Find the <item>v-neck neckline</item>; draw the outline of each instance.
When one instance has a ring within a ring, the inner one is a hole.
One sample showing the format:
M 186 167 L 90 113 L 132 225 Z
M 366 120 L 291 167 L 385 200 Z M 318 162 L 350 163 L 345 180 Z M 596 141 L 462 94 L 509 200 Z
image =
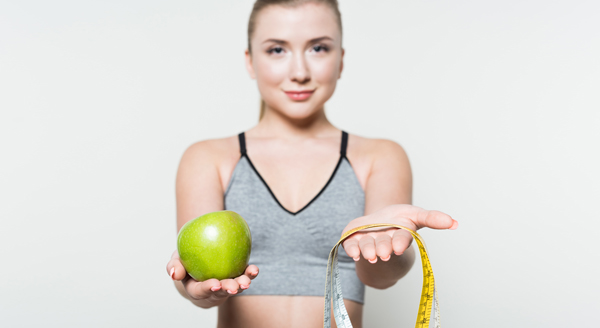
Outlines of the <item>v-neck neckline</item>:
M 281 208 L 286 212 L 294 216 L 298 214 L 310 206 L 313 202 L 317 200 L 320 195 L 324 192 L 327 187 L 331 182 L 335 176 L 337 171 L 341 164 L 345 156 L 342 153 L 331 175 L 328 180 L 325 184 L 315 196 L 304 206 L 297 211 L 293 212 L 284 207 L 273 192 L 265 180 L 258 171 L 253 164 L 250 158 L 246 152 L 241 156 L 246 158 L 249 164 L 252 169 L 265 186 L 268 191 L 271 195 L 273 199 L 279 206 Z
M 344 131 L 340 131 L 342 132 L 340 150 L 340 157 L 331 175 L 328 180 L 325 184 L 315 196 L 304 206 L 297 211 L 293 212 L 284 207 L 273 192 L 265 180 L 258 171 L 253 164 L 249 156 L 248 156 L 246 148 L 245 133 L 243 132 L 238 135 L 240 148 L 241 158 L 245 157 L 247 160 L 250 166 L 255 173 L 262 182 L 271 195 L 273 199 L 279 206 L 282 209 L 286 212 L 292 215 L 297 215 L 310 206 L 313 202 L 317 200 L 320 195 L 324 192 L 335 176 L 344 158 L 346 158 L 346 153 L 348 141 L 348 134 Z

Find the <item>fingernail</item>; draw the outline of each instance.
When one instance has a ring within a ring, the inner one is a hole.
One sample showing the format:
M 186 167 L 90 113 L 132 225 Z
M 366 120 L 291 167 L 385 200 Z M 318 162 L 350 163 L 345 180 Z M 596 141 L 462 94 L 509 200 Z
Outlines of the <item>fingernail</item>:
M 367 260 L 371 263 L 376 263 L 377 262 L 377 258 L 376 256 L 374 260 Z
M 404 253 L 399 253 L 394 251 L 394 254 L 398 256 L 402 255 Z
M 249 285 L 240 285 L 240 288 L 243 289 L 248 289 L 249 287 Z
M 237 291 L 235 291 L 227 290 L 228 293 L 233 295 L 237 293 Z
M 456 221 L 454 221 L 453 224 L 449 229 L 450 230 L 456 230 L 458 227 L 458 222 Z
M 391 255 L 392 254 L 388 255 L 389 256 L 385 258 L 381 258 L 382 261 L 388 261 L 391 257 Z
M 171 277 L 174 281 L 175 279 L 174 274 L 175 270 L 174 266 L 172 269 L 171 267 L 170 274 Z
M 211 288 L 211 291 L 217 291 L 221 289 L 221 286 L 215 286 Z
M 256 271 L 251 272 L 252 275 L 256 275 L 259 273 Z
M 360 257 L 356 257 L 352 259 L 355 261 L 359 261 L 360 259 Z

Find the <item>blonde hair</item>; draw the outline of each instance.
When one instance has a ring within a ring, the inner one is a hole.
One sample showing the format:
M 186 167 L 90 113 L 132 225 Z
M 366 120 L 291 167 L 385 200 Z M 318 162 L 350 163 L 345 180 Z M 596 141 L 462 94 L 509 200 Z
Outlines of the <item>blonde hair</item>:
M 250 41 L 254 33 L 256 25 L 256 19 L 260 11 L 269 6 L 278 5 L 288 7 L 296 7 L 308 3 L 320 3 L 328 5 L 333 10 L 336 17 L 337 23 L 341 33 L 342 29 L 341 13 L 340 13 L 337 0 L 256 0 L 256 1 L 251 12 L 248 24 L 248 35 L 247 44 L 249 53 L 252 52 Z M 267 104 L 261 98 L 259 121 L 263 118 Z

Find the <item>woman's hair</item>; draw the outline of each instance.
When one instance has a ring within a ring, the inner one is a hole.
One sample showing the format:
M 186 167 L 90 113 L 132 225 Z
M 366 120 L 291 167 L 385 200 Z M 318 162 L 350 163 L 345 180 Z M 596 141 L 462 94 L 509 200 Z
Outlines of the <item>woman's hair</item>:
M 342 29 L 341 14 L 338 7 L 338 0 L 256 0 L 256 1 L 251 12 L 248 24 L 248 51 L 252 53 L 251 44 L 251 39 L 254 33 L 256 25 L 256 19 L 260 11 L 265 8 L 272 5 L 276 5 L 288 7 L 296 7 L 308 3 L 322 3 L 328 5 L 334 12 L 341 33 Z M 259 121 L 264 115 L 266 106 L 265 102 L 261 98 Z

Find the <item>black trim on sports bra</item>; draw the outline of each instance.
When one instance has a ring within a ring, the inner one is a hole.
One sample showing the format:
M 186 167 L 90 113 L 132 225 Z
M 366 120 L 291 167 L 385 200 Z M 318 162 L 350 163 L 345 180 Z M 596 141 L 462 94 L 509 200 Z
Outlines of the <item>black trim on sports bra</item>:
M 244 132 L 243 132 L 238 135 L 238 136 L 240 148 L 240 152 L 242 157 L 246 155 L 246 149 L 245 136 Z
M 348 134 L 344 131 L 342 131 L 342 139 L 340 151 L 340 157 L 330 177 L 326 183 L 316 195 L 304 206 L 296 212 L 292 212 L 285 208 L 279 201 L 267 183 L 255 167 L 252 162 L 246 151 L 245 135 L 244 131 L 238 135 L 240 146 L 241 157 L 246 157 L 246 158 L 252 169 L 265 186 L 268 191 L 277 204 L 285 211 L 290 214 L 295 216 L 307 208 L 322 194 L 333 179 L 344 158 L 347 160 L 346 155 L 347 144 Z
M 343 131 L 342 132 L 342 137 L 341 148 L 340 153 L 342 157 L 346 157 L 347 146 L 348 142 L 348 136 L 347 132 Z

